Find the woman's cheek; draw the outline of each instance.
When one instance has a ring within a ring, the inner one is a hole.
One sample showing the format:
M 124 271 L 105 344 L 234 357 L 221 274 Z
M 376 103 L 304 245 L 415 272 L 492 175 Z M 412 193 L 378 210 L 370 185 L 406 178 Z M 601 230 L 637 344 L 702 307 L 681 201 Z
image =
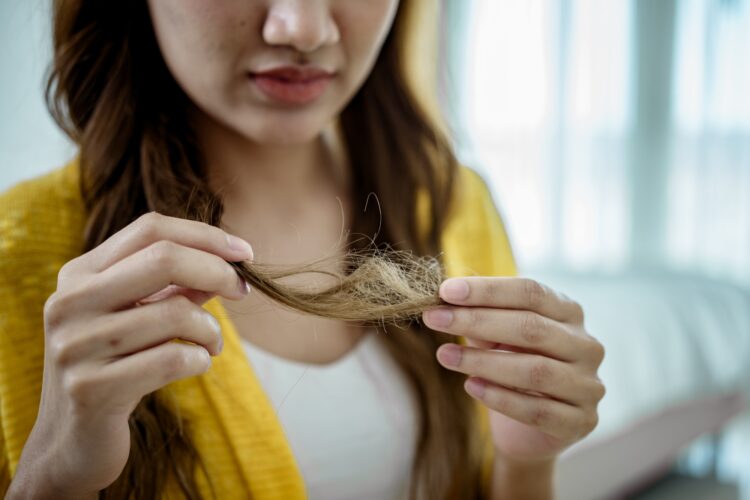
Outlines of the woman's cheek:
M 242 34 L 243 28 L 248 22 L 246 9 L 238 9 L 235 2 L 228 2 L 224 0 L 149 0 L 151 17 L 158 43 L 167 64 L 174 71 L 194 71 L 196 66 L 211 71 L 211 66 L 233 59 L 238 48 L 246 44 L 247 37 L 243 38 Z
M 341 41 L 351 73 L 357 84 L 361 83 L 366 77 L 375 61 L 390 30 L 399 4 L 398 0 L 340 0 L 337 9 L 334 13 L 334 18 L 338 24 L 341 35 Z

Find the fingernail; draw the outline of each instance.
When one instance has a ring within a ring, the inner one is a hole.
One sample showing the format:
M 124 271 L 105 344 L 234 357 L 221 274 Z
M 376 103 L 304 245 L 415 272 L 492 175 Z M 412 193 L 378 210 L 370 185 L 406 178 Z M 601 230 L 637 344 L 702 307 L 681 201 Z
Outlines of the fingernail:
M 452 301 L 459 301 L 467 299 L 469 295 L 469 285 L 465 280 L 453 278 L 445 281 L 441 284 L 440 294 L 445 300 Z
M 439 348 L 437 353 L 439 361 L 443 364 L 452 367 L 459 366 L 462 356 L 462 352 L 461 347 L 455 344 L 449 343 L 443 345 Z
M 220 325 L 218 321 L 214 316 L 209 313 L 208 313 L 206 317 L 211 327 L 216 333 L 220 333 L 221 329 Z
M 235 251 L 243 253 L 249 256 L 248 260 L 253 260 L 253 251 L 251 245 L 246 241 L 238 237 L 228 234 L 227 233 L 227 238 L 228 244 L 230 248 Z
M 242 295 L 246 295 L 250 292 L 251 288 L 248 282 L 241 278 L 240 277 L 239 286 L 240 292 Z
M 449 326 L 453 320 L 453 312 L 446 308 L 438 308 L 425 311 L 424 318 L 428 326 L 441 328 Z
M 484 394 L 486 387 L 486 383 L 480 379 L 473 378 L 469 378 L 465 384 L 465 390 L 471 395 L 477 398 L 482 398 Z
M 205 317 L 211 328 L 219 336 L 217 346 L 217 354 L 220 353 L 223 347 L 223 337 L 221 334 L 221 328 L 220 324 L 216 318 L 212 315 L 210 313 L 206 313 Z

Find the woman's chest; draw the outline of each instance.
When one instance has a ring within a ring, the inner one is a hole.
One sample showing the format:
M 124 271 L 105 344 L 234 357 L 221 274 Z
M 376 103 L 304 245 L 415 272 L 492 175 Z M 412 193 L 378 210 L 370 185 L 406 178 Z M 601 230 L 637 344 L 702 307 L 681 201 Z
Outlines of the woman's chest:
M 308 364 L 325 365 L 336 361 L 354 349 L 366 330 L 363 326 L 346 323 L 342 321 L 308 315 L 285 308 L 257 292 L 251 291 L 247 298 L 240 302 L 224 302 L 225 308 L 240 338 L 267 352 L 284 359 Z
M 365 498 L 406 498 L 418 432 L 418 408 L 411 385 L 382 343 L 383 338 L 373 329 L 367 329 L 358 345 L 335 362 L 322 366 L 304 364 L 277 357 L 245 341 L 241 341 L 253 369 L 264 388 L 278 417 L 305 480 L 307 492 L 310 499 Z

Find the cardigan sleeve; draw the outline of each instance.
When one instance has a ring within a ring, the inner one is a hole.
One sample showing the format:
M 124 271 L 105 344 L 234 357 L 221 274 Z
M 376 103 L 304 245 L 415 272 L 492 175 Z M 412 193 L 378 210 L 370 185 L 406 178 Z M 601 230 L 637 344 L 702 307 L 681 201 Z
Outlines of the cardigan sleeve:
M 58 272 L 62 265 L 80 252 L 83 218 L 79 203 L 71 193 L 75 193 L 72 167 L 65 167 L 17 184 L 0 194 L 0 493 L 4 494 L 16 470 L 23 448 L 36 420 L 41 393 L 44 359 L 44 331 L 43 310 L 45 301 L 55 289 Z
M 453 209 L 443 234 L 444 261 L 447 276 L 517 276 L 517 267 L 504 223 L 486 183 L 478 173 L 464 166 L 457 179 Z
M 9 464 L 5 445 L 5 441 L 2 430 L 0 427 L 0 494 L 4 496 L 9 487 L 10 481 L 10 475 Z M 2 415 L 0 413 L 0 420 L 2 419 Z

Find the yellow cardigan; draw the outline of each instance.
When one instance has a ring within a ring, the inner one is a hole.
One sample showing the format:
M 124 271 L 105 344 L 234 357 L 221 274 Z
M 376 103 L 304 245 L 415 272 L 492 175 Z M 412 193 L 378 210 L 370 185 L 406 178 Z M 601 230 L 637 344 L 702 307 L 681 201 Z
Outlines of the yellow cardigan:
M 4 494 L 16 470 L 23 447 L 37 416 L 42 383 L 44 343 L 43 304 L 56 287 L 57 273 L 63 264 L 81 253 L 85 212 L 78 189 L 79 163 L 73 162 L 44 175 L 18 184 L 0 195 L 0 493 Z M 175 382 L 164 388 L 173 395 L 181 414 L 191 420 L 195 443 L 205 462 L 219 498 L 224 499 L 253 497 L 258 500 L 305 498 L 304 482 L 279 421 L 243 350 L 237 333 L 217 297 L 203 305 L 220 321 L 226 345 L 206 374 Z M 485 183 L 475 172 L 463 167 L 458 180 L 458 203 L 442 237 L 447 275 L 516 275 L 516 269 L 506 233 Z M 485 486 L 491 468 L 492 448 L 488 435 L 485 467 Z M 487 434 L 486 414 L 483 406 L 476 404 L 482 415 L 482 433 Z M 208 485 L 200 474 L 197 479 L 202 492 L 208 497 Z M 172 488 L 164 498 L 180 498 L 179 493 Z

